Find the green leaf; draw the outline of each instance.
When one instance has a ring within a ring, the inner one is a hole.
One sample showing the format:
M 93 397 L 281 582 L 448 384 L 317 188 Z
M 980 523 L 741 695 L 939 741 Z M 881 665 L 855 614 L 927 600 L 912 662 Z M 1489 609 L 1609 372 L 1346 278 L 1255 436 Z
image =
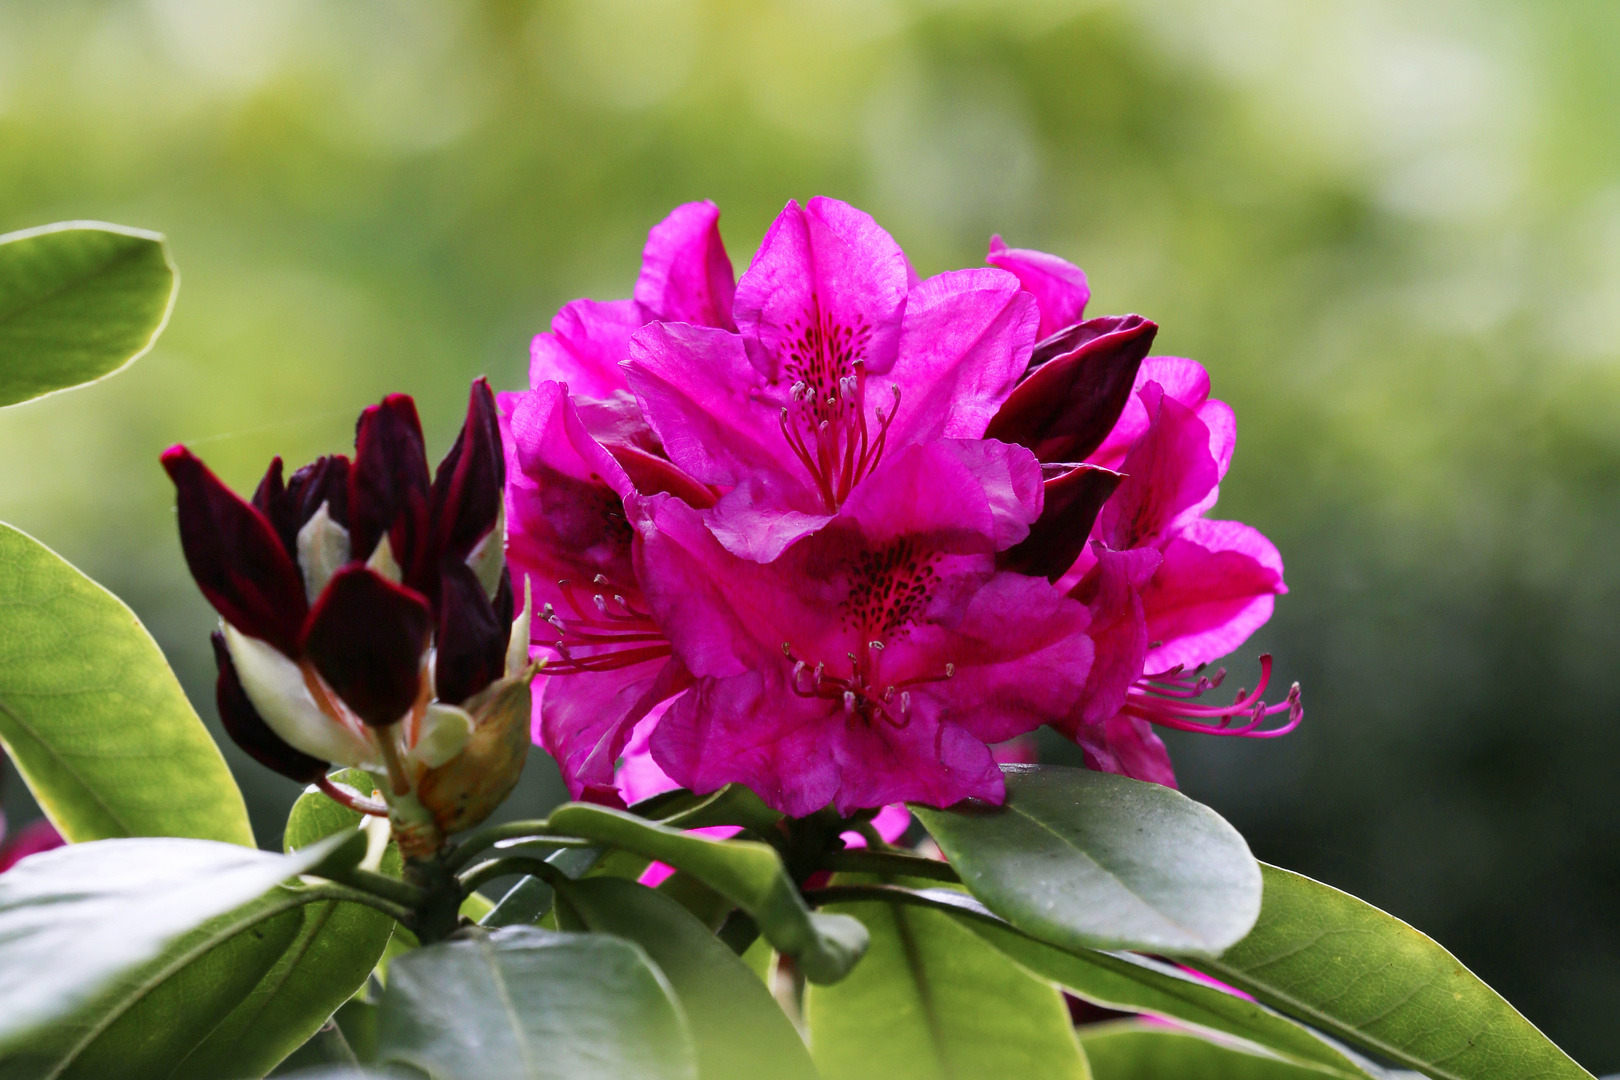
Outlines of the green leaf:
M 153 639 L 126 605 L 41 544 L 12 527 L 0 524 L 0 739 L 40 805 L 65 837 L 74 842 L 125 837 L 168 836 L 217 840 L 253 847 L 245 803 L 218 749 L 191 706 Z
M 491 929 L 514 925 L 534 925 L 551 906 L 553 895 L 552 888 L 537 876 L 525 876 L 512 886 L 508 891 L 480 921 L 481 925 Z
M 962 914 L 960 923 L 1030 972 L 1058 984 L 1094 1004 L 1124 1012 L 1150 1013 L 1256 1043 L 1281 1057 L 1331 1076 L 1368 1077 L 1356 1061 L 1310 1030 L 1258 1004 L 1217 989 L 1164 964 L 1131 954 L 1087 951 L 1069 953 L 1026 936 L 1008 926 Z
M 0 236 L 0 407 L 109 376 L 148 351 L 166 323 L 178 288 L 178 277 L 169 259 L 162 235 L 94 222 L 67 222 Z
M 530 927 L 508 927 L 486 935 L 427 946 L 396 959 L 380 1005 L 378 1062 L 399 1062 L 425 1071 L 437 1080 L 575 1080 L 581 1076 L 609 1080 L 696 1080 L 692 1039 L 667 981 L 637 945 L 609 935 L 554 933 Z
M 1065 948 L 1126 948 L 1172 954 L 1214 955 L 1240 939 L 1253 924 L 1260 908 L 1260 871 L 1241 834 L 1211 810 L 1169 788 L 1084 769 L 1044 766 L 1006 765 L 1007 798 L 1000 808 L 966 803 L 952 809 L 912 808 L 973 894 L 1019 929 Z
M 254 948 L 245 939 L 242 946 L 253 953 L 236 961 L 239 965 L 271 963 L 259 980 L 213 1028 L 174 1074 L 174 1080 L 209 1080 L 226 1075 L 262 1075 L 310 1039 L 345 1001 L 363 986 L 389 942 L 395 921 L 387 914 L 354 902 L 328 900 L 301 906 L 294 936 L 278 949 L 267 941 Z M 290 851 L 358 826 L 363 815 L 342 806 L 311 785 L 294 804 L 284 833 L 283 846 Z M 390 842 L 382 852 L 378 871 L 397 878 L 403 869 L 398 847 Z M 372 778 L 358 770 L 345 770 L 333 778 L 367 794 L 373 792 Z M 199 991 L 226 996 L 201 985 Z
M 858 923 L 835 915 L 809 912 L 775 850 L 767 844 L 750 841 L 709 839 L 641 819 L 628 813 L 590 804 L 572 803 L 556 809 L 547 821 L 553 834 L 576 836 L 610 845 L 646 858 L 659 860 L 683 870 L 755 918 L 763 935 L 781 952 L 795 957 L 810 982 L 833 982 L 847 974 L 865 949 L 864 932 Z
M 695 1046 L 700 1077 L 704 1080 L 749 1080 L 767 1075 L 775 1080 L 815 1080 L 817 1074 L 800 1036 L 759 978 L 682 905 L 654 890 L 620 879 L 601 877 L 558 883 L 561 908 L 590 931 L 618 935 L 641 946 L 668 979 L 686 1014 Z
M 348 838 L 341 835 L 290 856 L 278 856 L 228 844 L 182 839 L 125 839 L 75 845 L 34 856 L 0 877 L 0 1056 L 13 1063 L 16 1075 L 34 1075 L 20 1063 L 34 1062 L 40 1075 L 55 1075 L 136 1004 L 189 965 L 206 961 L 219 944 L 324 894 L 321 889 L 287 890 L 281 908 L 264 896 L 280 882 L 312 868 Z M 227 967 L 215 973 L 228 980 L 245 979 L 250 989 L 262 974 Z M 276 930 L 292 938 L 296 923 Z
M 1292 872 L 1265 866 L 1265 900 L 1255 930 L 1219 958 L 1198 965 L 1274 1007 L 1344 1039 L 1442 1080 L 1494 1080 L 1499 1077 L 1590 1078 L 1589 1074 L 1441 946 L 1407 924 L 1354 897 Z
M 811 986 L 804 1001 L 814 1060 L 825 1080 L 950 1080 L 973 1077 L 1039 1077 L 1043 1080 L 1083 1080 L 1089 1075 L 1060 994 L 1049 984 L 1034 978 L 940 911 L 880 903 L 835 904 L 837 910 L 859 917 L 872 935 L 869 952 L 848 978 L 833 986 Z
M 1127 1021 L 1078 1029 L 1096 1080 L 1297 1080 L 1320 1080 L 1330 1074 L 1209 1041 L 1193 1035 Z

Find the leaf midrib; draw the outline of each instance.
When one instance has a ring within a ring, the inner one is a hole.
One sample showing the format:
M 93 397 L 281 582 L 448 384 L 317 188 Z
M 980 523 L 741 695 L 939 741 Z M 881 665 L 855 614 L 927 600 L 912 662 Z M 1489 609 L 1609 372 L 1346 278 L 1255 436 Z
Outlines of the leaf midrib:
M 295 908 L 324 899 L 335 899 L 337 897 L 316 887 L 305 892 L 293 895 L 280 903 L 255 911 L 252 917 L 240 922 L 230 924 L 227 932 L 206 939 L 136 984 L 134 991 L 119 1001 L 116 1007 L 108 1010 L 107 1015 L 90 1028 L 78 1042 L 66 1052 L 60 1062 L 43 1080 L 56 1080 L 97 1039 L 114 1023 L 176 973 L 243 933 L 268 920 Z
M 28 298 L 22 303 L 0 313 L 0 328 L 4 326 L 20 314 L 41 306 L 58 296 L 85 283 L 104 276 L 112 269 L 135 258 L 143 250 L 137 245 L 124 249 L 98 267 L 94 272 L 76 277 L 44 292 Z M 100 232 L 104 230 L 84 230 Z M 125 237 L 131 239 L 141 238 Z

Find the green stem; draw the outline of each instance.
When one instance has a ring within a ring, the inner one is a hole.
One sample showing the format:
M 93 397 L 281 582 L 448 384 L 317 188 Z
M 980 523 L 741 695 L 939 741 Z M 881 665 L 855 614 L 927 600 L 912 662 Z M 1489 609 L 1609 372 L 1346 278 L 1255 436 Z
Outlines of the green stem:
M 459 875 L 457 880 L 463 896 L 469 895 L 480 886 L 490 880 L 513 874 L 529 874 L 539 877 L 554 887 L 560 882 L 569 880 L 564 872 L 537 855 L 510 855 L 485 861 Z
M 343 870 L 336 870 L 324 875 L 330 880 L 412 911 L 419 909 L 427 897 L 425 890 L 413 884 L 358 867 L 353 867 Z
M 446 864 L 454 871 L 469 863 L 482 852 L 502 841 L 529 838 L 543 839 L 544 842 L 557 848 L 584 847 L 595 846 L 595 842 L 572 837 L 548 836 L 549 826 L 545 820 L 512 822 L 487 828 L 468 835 L 446 859 Z
M 366 891 L 335 883 L 329 883 L 314 887 L 315 891 L 324 898 L 364 905 L 384 913 L 401 922 L 408 922 L 414 915 L 414 909 L 398 904 Z
M 838 872 L 867 873 L 928 879 L 955 883 L 960 881 L 958 874 L 948 863 L 892 850 L 882 851 L 852 849 L 825 854 L 822 868 Z

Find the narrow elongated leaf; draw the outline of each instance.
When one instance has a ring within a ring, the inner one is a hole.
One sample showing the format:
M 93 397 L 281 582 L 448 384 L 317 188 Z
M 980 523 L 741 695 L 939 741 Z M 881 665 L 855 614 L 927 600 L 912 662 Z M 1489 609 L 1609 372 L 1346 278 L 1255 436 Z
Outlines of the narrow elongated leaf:
M 185 839 L 129 839 L 74 845 L 31 857 L 0 877 L 0 1058 L 12 1062 L 44 1059 L 42 1075 L 49 1075 L 78 1056 L 76 1048 L 91 1040 L 174 972 L 204 956 L 219 942 L 235 936 L 241 919 L 223 913 L 249 905 L 286 878 L 310 870 L 348 838 L 339 835 L 292 856 L 278 856 L 232 845 Z M 303 901 L 288 900 L 288 908 L 256 911 L 250 919 L 257 927 Z M 209 937 L 187 938 L 207 923 Z M 19 1064 L 13 1064 L 15 1075 L 32 1075 Z
M 0 236 L 0 407 L 102 378 L 122 368 L 148 350 L 166 323 L 179 283 L 161 235 L 94 222 L 69 222 Z
M 752 1080 L 765 1075 L 775 1080 L 815 1080 L 817 1074 L 801 1038 L 759 978 L 684 907 L 657 891 L 620 879 L 601 877 L 559 884 L 559 912 L 576 919 L 589 931 L 619 935 L 640 945 L 668 978 L 689 1022 L 702 1080 Z
M 155 642 L 128 606 L 42 545 L 16 529 L 0 524 L 0 740 L 45 812 L 68 839 L 77 842 L 124 837 L 165 836 L 218 840 L 252 847 L 253 841 L 244 801 L 218 749 L 191 706 Z
M 1171 789 L 1090 770 L 1047 766 L 1005 765 L 1007 797 L 1001 808 L 966 803 L 950 810 L 912 807 L 973 894 L 1019 929 L 1065 948 L 1107 947 L 1190 955 L 1215 955 L 1241 938 L 1253 924 L 1260 907 L 1261 880 L 1258 866 L 1240 834 L 1214 812 Z
M 1130 1022 L 1081 1028 L 1079 1033 L 1096 1080 L 1276 1080 L 1321 1080 L 1326 1074 L 1302 1066 L 1225 1046 L 1182 1032 Z
M 1070 953 L 1023 935 L 1010 927 L 967 916 L 958 916 L 960 923 L 1033 974 L 1055 982 L 1091 1003 L 1125 1012 L 1152 1013 L 1253 1042 L 1298 1065 L 1341 1077 L 1367 1077 L 1358 1063 L 1312 1031 L 1256 1003 L 1203 983 L 1169 966 L 1133 954 L 1086 951 Z
M 381 1063 L 398 1062 L 423 1070 L 438 1080 L 697 1080 L 694 1055 L 686 1023 L 667 981 L 637 945 L 608 935 L 554 933 L 530 927 L 508 927 L 477 938 L 438 943 L 395 959 L 379 1015 L 378 1056 Z
M 340 1005 L 359 990 L 382 955 L 395 925 L 388 914 L 357 903 L 328 900 L 300 906 L 295 920 L 296 933 L 284 944 L 243 936 L 238 965 L 264 968 L 263 975 L 207 1033 L 172 1075 L 174 1080 L 207 1080 L 230 1075 L 263 1075 L 312 1037 Z M 294 804 L 284 834 L 283 847 L 291 852 L 359 825 L 362 815 L 340 805 L 312 786 Z M 390 843 L 382 853 L 378 871 L 398 878 L 403 864 L 396 845 Z M 346 770 L 335 778 L 368 794 L 372 790 L 370 778 L 358 770 Z M 228 997 L 199 974 L 188 976 L 199 994 L 216 1001 Z
M 972 1077 L 1039 1077 L 1045 1080 L 1082 1080 L 1089 1075 L 1060 994 L 1048 983 L 1037 980 L 940 911 L 878 903 L 836 904 L 836 909 L 860 918 L 872 936 L 868 954 L 847 979 L 831 987 L 810 986 L 804 999 L 814 1060 L 825 1080 L 954 1080 Z
M 594 805 L 576 803 L 557 808 L 547 821 L 553 833 L 577 836 L 611 845 L 640 856 L 665 862 L 686 872 L 755 918 L 763 935 L 780 951 L 794 957 L 810 982 L 833 982 L 847 974 L 865 949 L 864 932 L 858 922 L 836 915 L 809 912 L 774 848 L 760 842 L 709 839 L 641 819 L 628 813 Z
M 1443 1080 L 1495 1080 L 1501 1076 L 1559 1080 L 1591 1077 L 1510 1005 L 1437 943 L 1403 922 L 1354 897 L 1290 871 L 1265 866 L 1265 903 L 1254 931 L 1217 960 L 1200 961 L 1197 965 L 1277 1008 L 1344 1039 Z

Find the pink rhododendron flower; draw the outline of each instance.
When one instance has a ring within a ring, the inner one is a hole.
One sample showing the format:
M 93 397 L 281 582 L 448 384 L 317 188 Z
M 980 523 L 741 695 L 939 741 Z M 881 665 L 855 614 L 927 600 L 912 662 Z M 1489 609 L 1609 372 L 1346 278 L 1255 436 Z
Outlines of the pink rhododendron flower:
M 1224 672 L 1201 678 L 1195 669 L 1239 647 L 1272 613 L 1275 595 L 1285 592 L 1281 558 L 1269 540 L 1246 524 L 1206 519 L 1235 450 L 1235 417 L 1227 404 L 1211 398 L 1206 369 L 1190 359 L 1146 356 L 1154 326 L 1133 316 L 1089 320 L 1058 328 L 1038 345 L 1030 372 L 991 423 L 990 434 L 1029 446 L 1044 463 L 1079 462 L 1124 474 L 1107 495 L 1083 550 L 1079 536 L 1047 545 L 1045 569 L 1088 607 L 1097 652 L 1085 695 L 1076 711 L 1054 725 L 1081 744 L 1091 767 L 1174 786 L 1173 769 L 1152 724 L 1216 733 L 1269 737 L 1290 731 L 1301 719 L 1297 685 L 1280 704 L 1266 705 L 1261 697 L 1270 678 L 1270 657 L 1263 657 L 1261 685 L 1226 706 L 1197 705 L 1194 700 L 1219 684 Z M 1022 258 L 1028 287 L 1054 321 L 1083 306 L 1084 278 L 1066 277 L 1041 253 L 1009 251 L 993 240 L 989 259 Z M 1290 715 L 1283 727 L 1261 730 L 1263 717 L 1284 711 Z M 1056 482 L 1046 481 L 1049 504 Z
M 989 267 L 918 279 L 897 244 L 865 214 L 833 199 L 785 208 L 735 286 L 710 203 L 682 206 L 651 231 L 633 300 L 571 303 L 534 343 L 530 391 L 501 397 L 508 461 L 509 560 L 543 603 L 532 644 L 548 661 L 534 735 L 557 759 L 574 796 L 629 802 L 671 783 L 704 792 L 738 781 L 793 816 L 832 804 L 841 814 L 913 800 L 942 806 L 971 795 L 999 802 L 1005 789 L 990 748 L 1050 722 L 1082 743 L 1093 766 L 1174 783 L 1150 722 L 1214 727 L 1257 708 L 1258 692 L 1221 711 L 1187 703 L 1204 685 L 1164 684 L 1186 665 L 1229 651 L 1267 617 L 1282 574 L 1274 549 L 1246 526 L 1203 520 L 1231 456 L 1233 423 L 1195 364 L 1145 357 L 1157 327 L 1137 316 L 1085 320 L 1086 276 L 1058 257 L 992 243 Z

